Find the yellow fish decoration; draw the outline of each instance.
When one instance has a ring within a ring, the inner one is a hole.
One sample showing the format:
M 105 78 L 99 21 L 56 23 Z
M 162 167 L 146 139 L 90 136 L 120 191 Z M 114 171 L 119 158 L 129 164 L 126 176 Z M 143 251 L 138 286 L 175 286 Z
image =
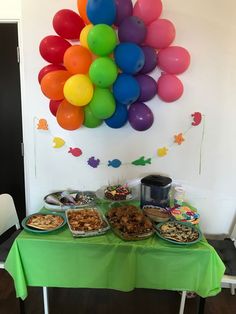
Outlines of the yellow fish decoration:
M 54 137 L 53 142 L 53 147 L 56 148 L 62 148 L 60 147 L 64 146 L 65 142 L 62 138 L 58 137 Z
M 37 129 L 44 130 L 48 130 L 48 126 L 47 121 L 46 119 L 39 119 L 38 126 L 37 124 Z
M 157 151 L 157 155 L 160 157 L 165 157 L 163 156 L 167 155 L 168 151 L 168 148 L 164 147 L 160 147 L 162 148 L 158 148 Z

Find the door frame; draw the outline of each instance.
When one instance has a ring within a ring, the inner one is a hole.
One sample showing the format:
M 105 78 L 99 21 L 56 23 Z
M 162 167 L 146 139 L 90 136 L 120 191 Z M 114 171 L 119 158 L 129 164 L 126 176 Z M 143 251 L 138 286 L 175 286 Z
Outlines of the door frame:
M 21 105 L 21 112 L 22 134 L 22 140 L 24 145 L 23 148 L 25 153 L 26 150 L 26 142 L 25 131 L 26 133 L 25 127 L 26 123 L 25 119 L 26 115 L 25 116 L 26 110 L 25 106 L 26 104 L 25 87 L 24 66 L 23 46 L 22 33 L 22 26 L 21 21 L 19 18 L 15 18 L 9 19 L 0 18 L 0 24 L 16 24 L 17 28 L 18 42 L 19 51 L 18 49 L 19 57 L 19 63 L 20 85 L 20 89 L 21 97 L 20 95 Z M 25 204 L 26 215 L 27 215 L 29 202 L 29 187 L 28 182 L 29 172 L 27 164 L 28 165 L 29 164 L 27 154 L 24 153 L 23 155 L 24 178 Z

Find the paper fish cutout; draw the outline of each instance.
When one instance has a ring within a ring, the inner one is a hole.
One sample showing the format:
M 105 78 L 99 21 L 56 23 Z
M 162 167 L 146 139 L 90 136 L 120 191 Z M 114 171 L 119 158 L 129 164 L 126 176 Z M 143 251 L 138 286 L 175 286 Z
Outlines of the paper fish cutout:
M 73 156 L 78 157 L 82 155 L 82 150 L 79 148 L 71 148 L 71 146 L 68 152 L 69 154 L 70 152 Z
M 151 164 L 151 158 L 149 158 L 145 160 L 145 158 L 146 157 L 142 156 L 140 158 L 132 162 L 133 165 L 140 166 L 145 166 L 147 164 Z
M 59 137 L 55 137 L 53 140 L 53 147 L 56 148 L 62 148 L 60 147 L 64 146 L 65 142 L 63 139 Z
M 158 148 L 157 153 L 158 156 L 161 157 L 165 157 L 163 156 L 167 155 L 168 151 L 168 148 L 164 147 L 160 148 Z
M 100 163 L 100 160 L 99 159 L 95 159 L 95 157 L 93 156 L 89 158 L 87 162 L 89 166 L 94 167 L 92 168 L 97 168 Z
M 119 168 L 121 165 L 122 164 L 120 160 L 118 159 L 113 159 L 111 162 L 109 159 L 108 164 L 108 166 L 110 166 L 114 168 Z
M 174 142 L 178 144 L 179 145 L 181 145 L 185 139 L 184 140 L 183 135 L 184 134 L 180 133 L 176 135 L 174 135 Z
M 46 130 L 48 130 L 48 126 L 47 121 L 46 119 L 40 119 L 37 126 L 37 129 Z
M 201 123 L 202 119 L 202 114 L 200 112 L 196 112 L 190 115 L 193 117 L 193 121 L 192 124 L 193 126 L 197 126 Z

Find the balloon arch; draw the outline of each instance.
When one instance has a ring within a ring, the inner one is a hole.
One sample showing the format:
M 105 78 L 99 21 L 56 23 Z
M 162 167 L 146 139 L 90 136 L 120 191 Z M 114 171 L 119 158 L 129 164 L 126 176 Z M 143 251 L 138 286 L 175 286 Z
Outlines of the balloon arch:
M 185 48 L 178 46 L 171 46 L 176 36 L 175 27 L 171 21 L 161 18 L 162 8 L 162 0 L 139 0 L 133 5 L 131 0 L 77 0 L 78 13 L 68 9 L 62 9 L 55 14 L 52 21 L 53 27 L 57 35 L 49 35 L 42 39 L 39 46 L 40 53 L 43 59 L 49 63 L 40 70 L 38 78 L 43 94 L 50 99 L 49 109 L 56 118 L 59 125 L 65 130 L 76 130 L 83 126 L 90 128 L 96 128 L 104 122 L 108 127 L 119 129 L 128 122 L 132 128 L 138 131 L 145 131 L 152 126 L 154 119 L 152 111 L 145 103 L 157 95 L 163 102 L 174 102 L 183 95 L 183 84 L 177 76 L 187 70 L 190 63 L 190 54 Z M 156 80 L 149 74 L 157 67 L 163 72 Z

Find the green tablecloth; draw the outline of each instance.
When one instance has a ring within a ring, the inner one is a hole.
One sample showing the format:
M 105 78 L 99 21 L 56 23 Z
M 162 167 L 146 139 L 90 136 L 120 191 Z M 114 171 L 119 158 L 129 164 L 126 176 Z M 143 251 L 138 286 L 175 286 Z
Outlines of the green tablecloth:
M 102 288 L 114 289 L 124 291 L 130 291 L 136 288 L 143 288 L 194 291 L 202 297 L 214 296 L 221 291 L 220 284 L 225 268 L 215 250 L 204 239 L 195 244 L 186 246 L 173 244 L 159 238 L 155 235 L 147 240 L 127 242 L 121 240 L 110 231 L 105 235 L 88 238 L 73 238 L 68 227 L 64 225 L 63 229 L 46 234 L 38 234 L 22 231 L 15 241 L 12 247 L 5 264 L 6 270 L 10 273 L 14 280 L 17 296 L 23 299 L 27 297 L 27 286 Z

